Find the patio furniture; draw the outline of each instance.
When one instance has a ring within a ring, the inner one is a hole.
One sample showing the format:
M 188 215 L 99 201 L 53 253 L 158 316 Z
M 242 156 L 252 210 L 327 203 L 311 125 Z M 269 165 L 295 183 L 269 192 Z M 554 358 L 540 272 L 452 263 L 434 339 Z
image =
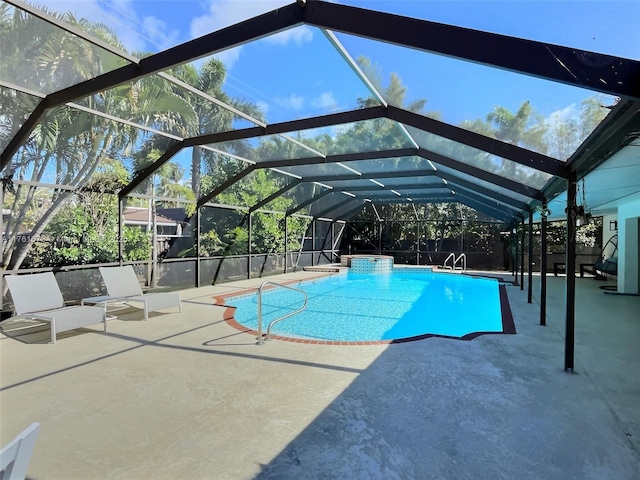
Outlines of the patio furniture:
M 131 265 L 119 267 L 100 267 L 99 269 L 107 289 L 107 295 L 86 298 L 82 299 L 81 304 L 83 305 L 87 303 L 104 306 L 105 311 L 108 303 L 127 302 L 137 302 L 142 303 L 144 314 L 144 319 L 148 320 L 148 313 L 166 308 L 177 307 L 182 312 L 180 295 L 176 293 L 159 292 L 153 293 L 143 293 L 134 270 Z
M 5 480 L 25 480 L 27 469 L 34 449 L 35 443 L 40 426 L 40 423 L 35 422 L 19 434 L 8 444 L 0 451 L 0 479 Z
M 565 262 L 555 262 L 553 263 L 554 267 L 553 268 L 554 276 L 557 276 L 559 272 L 560 273 L 566 272 L 565 271 Z
M 55 344 L 57 333 L 100 323 L 104 323 L 104 331 L 107 331 L 106 320 L 106 312 L 104 308 L 85 306 L 74 306 L 66 307 L 61 291 L 53 273 L 48 272 L 39 274 L 23 275 L 10 275 L 5 277 L 13 301 L 15 313 L 11 320 L 21 318 L 37 320 L 50 323 L 51 337 L 51 342 Z
M 585 273 L 589 273 L 593 275 L 597 279 L 606 279 L 606 273 L 602 275 L 599 271 L 598 264 L 590 263 L 580 263 L 579 265 L 580 277 L 583 278 Z M 554 265 L 553 270 L 554 276 L 556 276 L 560 273 L 566 273 L 566 267 L 565 262 L 554 262 L 553 265 Z
M 617 255 L 618 245 L 618 235 L 616 234 L 610 238 L 604 246 L 601 254 L 594 266 L 594 269 L 603 273 L 612 275 L 617 276 L 618 268 L 618 259 Z M 613 245 L 613 249 L 610 254 L 608 258 L 605 258 L 605 253 L 609 244 Z

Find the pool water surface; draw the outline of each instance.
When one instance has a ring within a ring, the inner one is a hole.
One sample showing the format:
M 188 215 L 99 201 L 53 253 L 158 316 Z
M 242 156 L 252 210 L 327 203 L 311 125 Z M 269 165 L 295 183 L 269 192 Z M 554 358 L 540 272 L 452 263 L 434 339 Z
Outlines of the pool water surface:
M 290 285 L 308 293 L 308 305 L 304 311 L 273 325 L 272 334 L 285 337 L 354 342 L 363 341 L 398 340 L 431 335 L 461 338 L 478 333 L 503 333 L 504 328 L 501 307 L 500 285 L 497 280 L 442 273 L 404 273 L 395 271 L 385 275 L 373 275 L 348 273 Z M 280 288 L 264 290 L 262 298 L 263 332 L 271 321 L 301 307 L 304 300 L 302 293 Z M 257 293 L 246 296 L 227 298 L 225 304 L 236 307 L 235 319 L 240 325 L 257 331 Z

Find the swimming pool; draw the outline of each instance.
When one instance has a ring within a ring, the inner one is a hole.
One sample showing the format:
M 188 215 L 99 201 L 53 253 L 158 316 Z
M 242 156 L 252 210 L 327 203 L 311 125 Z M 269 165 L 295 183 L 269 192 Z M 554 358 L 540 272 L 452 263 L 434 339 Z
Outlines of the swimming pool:
M 308 292 L 308 307 L 302 312 L 274 325 L 271 333 L 279 338 L 310 339 L 333 342 L 378 342 L 403 341 L 431 336 L 441 336 L 468 339 L 483 333 L 514 333 L 507 301 L 505 309 L 506 294 L 501 295 L 500 289 L 505 289 L 495 279 L 479 278 L 456 274 L 436 273 L 404 273 L 394 270 L 392 274 L 374 275 L 347 273 L 290 285 Z M 300 293 L 285 289 L 268 289 L 263 292 L 262 307 L 264 332 L 271 321 L 299 308 L 304 300 Z M 237 307 L 233 316 L 241 328 L 257 330 L 257 294 L 224 299 L 227 305 Z

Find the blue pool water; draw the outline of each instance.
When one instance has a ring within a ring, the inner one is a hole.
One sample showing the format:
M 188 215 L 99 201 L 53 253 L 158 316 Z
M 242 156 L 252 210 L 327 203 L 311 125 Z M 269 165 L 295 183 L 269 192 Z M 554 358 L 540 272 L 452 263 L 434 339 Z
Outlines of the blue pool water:
M 309 299 L 306 310 L 274 325 L 271 333 L 277 335 L 339 341 L 370 341 L 399 339 L 428 334 L 460 337 L 477 332 L 499 332 L 503 330 L 499 293 L 499 284 L 496 280 L 470 277 L 456 274 L 430 273 L 394 273 L 387 275 L 344 274 L 291 286 L 307 291 Z M 264 332 L 271 320 L 299 308 L 303 302 L 302 294 L 285 289 L 264 290 L 262 305 Z M 257 331 L 257 294 L 227 299 L 227 304 L 237 307 L 235 319 L 244 326 Z

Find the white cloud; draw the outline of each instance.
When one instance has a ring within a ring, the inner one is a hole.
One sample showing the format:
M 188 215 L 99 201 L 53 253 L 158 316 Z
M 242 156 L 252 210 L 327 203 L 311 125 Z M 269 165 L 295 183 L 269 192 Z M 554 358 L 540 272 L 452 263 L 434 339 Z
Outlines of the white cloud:
M 257 100 L 256 102 L 255 100 L 255 104 L 265 116 L 268 113 L 270 106 L 267 102 L 261 100 Z
M 220 60 L 225 66 L 227 71 L 231 69 L 239 59 L 242 47 L 240 46 L 217 53 L 214 57 Z
M 276 97 L 274 100 L 278 105 L 291 110 L 302 110 L 304 103 L 304 97 L 294 93 L 286 97 Z
M 103 23 L 113 31 L 128 51 L 146 51 L 157 52 L 176 44 L 179 34 L 177 30 L 168 28 L 167 23 L 153 15 L 148 15 L 141 18 L 133 7 L 133 0 L 113 0 L 109 1 L 89 0 L 33 0 L 33 5 L 44 6 L 55 12 L 70 12 L 77 18 L 85 18 L 90 21 Z
M 179 32 L 176 30 L 170 30 L 168 27 L 166 22 L 154 16 L 145 16 L 142 21 L 142 24 L 145 29 L 145 35 L 151 43 L 157 46 L 160 51 L 161 51 L 176 45 L 178 42 Z
M 291 0 L 208 0 L 208 10 L 206 14 L 195 17 L 191 20 L 190 33 L 192 38 L 196 38 L 281 7 L 290 4 Z M 300 26 L 268 37 L 264 40 L 277 45 L 283 46 L 293 43 L 300 45 L 311 40 L 313 35 L 312 30 L 306 26 Z M 240 56 L 242 46 L 236 46 L 232 55 L 222 51 L 215 56 L 224 62 L 227 69 L 231 69 Z
M 315 108 L 326 110 L 336 110 L 338 106 L 338 103 L 333 94 L 333 92 L 325 92 L 311 100 L 311 105 Z
M 276 45 L 286 46 L 290 43 L 294 43 L 299 46 L 306 42 L 312 41 L 313 34 L 312 30 L 308 26 L 304 25 L 302 26 L 296 27 L 276 34 L 268 37 L 265 40 Z
M 191 34 L 193 38 L 198 37 L 219 29 L 232 25 L 291 3 L 289 0 L 208 0 L 209 7 L 206 14 L 194 18 L 191 23 Z
M 545 121 L 549 123 L 562 122 L 571 119 L 577 118 L 580 114 L 579 110 L 575 104 L 571 104 L 561 110 L 557 110 L 548 115 Z

